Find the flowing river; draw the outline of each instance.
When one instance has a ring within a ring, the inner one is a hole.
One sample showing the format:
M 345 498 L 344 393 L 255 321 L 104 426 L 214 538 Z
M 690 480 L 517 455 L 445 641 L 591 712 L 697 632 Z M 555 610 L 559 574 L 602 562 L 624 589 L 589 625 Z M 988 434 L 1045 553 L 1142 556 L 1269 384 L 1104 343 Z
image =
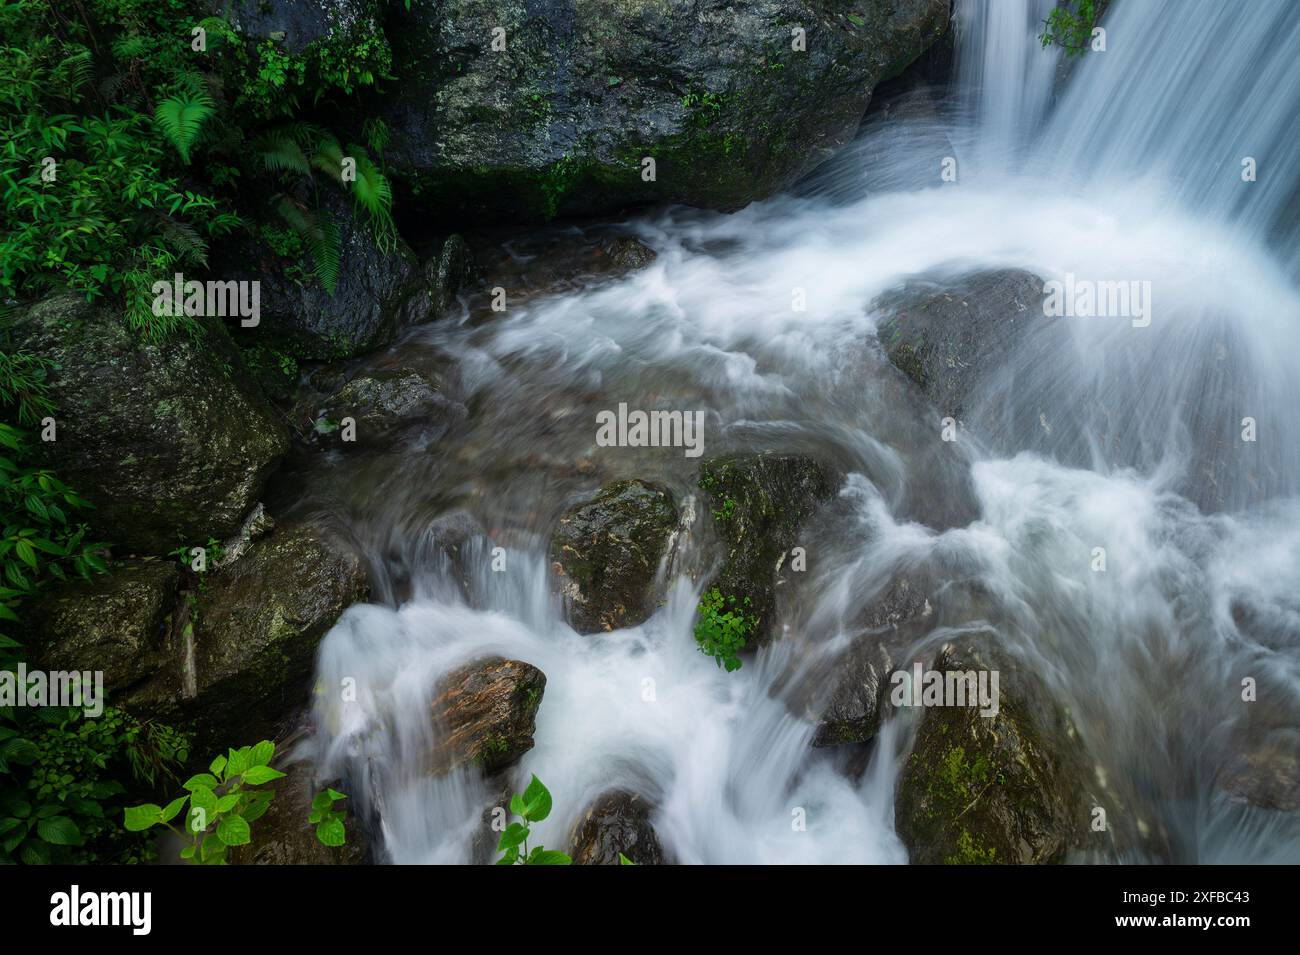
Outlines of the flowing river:
M 961 0 L 953 85 L 871 114 L 857 142 L 793 192 L 728 215 L 669 208 L 624 226 L 658 254 L 645 270 L 517 299 L 504 314 L 469 300 L 462 319 L 417 328 L 390 352 L 393 363 L 447 367 L 446 392 L 471 413 L 435 447 L 414 441 L 378 456 L 336 458 L 309 482 L 298 507 L 327 515 L 369 555 L 383 602 L 352 607 L 321 645 L 311 758 L 322 778 L 344 778 L 394 863 L 470 863 L 493 792 L 474 770 L 430 777 L 430 701 L 440 674 L 493 653 L 535 664 L 548 677 L 533 747 L 514 772 L 519 787 L 534 772 L 551 788 L 556 809 L 536 830 L 539 842 L 561 849 L 584 807 L 611 787 L 644 794 L 666 852 L 681 863 L 904 863 L 909 855 L 894 830 L 894 787 L 913 738 L 911 717 L 887 720 L 862 767 L 810 744 L 816 725 L 790 697 L 791 675 L 814 675 L 842 646 L 848 623 L 902 572 L 938 565 L 947 579 L 977 583 L 1000 610 L 978 625 L 1030 666 L 1073 717 L 1097 779 L 1143 836 L 1072 856 L 1075 861 L 1270 862 L 1300 860 L 1299 815 L 1231 801 L 1217 783 L 1247 739 L 1295 753 L 1300 732 L 1300 163 L 1293 149 L 1300 116 L 1300 6 L 1286 0 L 1117 2 L 1105 20 L 1107 49 L 1070 60 L 1037 42 L 1048 2 Z M 704 410 L 704 454 L 773 448 L 811 453 L 849 474 L 831 513 L 808 530 L 809 579 L 782 608 L 782 637 L 726 674 L 693 641 L 695 603 L 721 553 L 695 486 L 700 461 L 675 448 L 598 448 L 595 413 L 620 404 Z M 882 356 L 877 301 L 906 284 L 1012 267 L 1055 281 L 1149 282 L 1144 319 L 1061 317 L 1051 348 L 1019 346 L 977 376 L 976 398 L 1000 425 L 950 444 L 940 441 L 941 417 Z M 565 625 L 546 550 L 558 514 L 609 480 L 634 477 L 665 483 L 682 505 L 681 525 L 662 577 L 663 604 L 638 628 L 583 637 Z M 454 567 L 438 546 L 439 517 L 466 510 L 484 527 Z M 1200 462 L 1215 447 L 1220 455 L 1211 507 Z M 357 699 L 343 703 L 331 688 L 355 679 Z M 1244 677 L 1257 681 L 1258 702 L 1242 704 Z M 1107 573 L 1089 567 L 1096 546 L 1106 547 Z M 1253 419 L 1257 440 L 1242 442 L 1243 418 Z M 505 570 L 492 570 L 492 547 L 503 547 Z M 790 825 L 794 809 L 805 810 L 806 832 Z

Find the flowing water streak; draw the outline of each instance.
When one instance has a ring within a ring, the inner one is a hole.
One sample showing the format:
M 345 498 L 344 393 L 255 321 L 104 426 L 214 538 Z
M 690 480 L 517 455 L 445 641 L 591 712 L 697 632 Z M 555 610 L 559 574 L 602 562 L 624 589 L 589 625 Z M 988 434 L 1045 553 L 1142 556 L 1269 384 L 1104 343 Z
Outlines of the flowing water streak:
M 554 791 L 557 809 L 538 834 L 558 847 L 589 800 L 612 786 L 644 793 L 669 852 L 684 862 L 904 861 L 892 824 L 892 791 L 909 727 L 887 723 L 864 774 L 847 774 L 836 756 L 808 749 L 812 728 L 782 687 L 844 641 L 855 617 L 897 572 L 934 562 L 985 587 L 1000 608 L 996 632 L 1074 714 L 1103 786 L 1142 837 L 1125 842 L 1126 859 L 1292 861 L 1300 854 L 1296 815 L 1242 808 L 1217 789 L 1237 752 L 1262 740 L 1293 747 L 1300 717 L 1300 515 L 1297 504 L 1300 313 L 1294 279 L 1298 248 L 1284 210 L 1294 207 L 1297 169 L 1285 159 L 1300 95 L 1300 64 L 1287 58 L 1300 16 L 1294 4 L 1115 3 L 1105 51 L 1068 64 L 1035 40 L 1044 2 L 961 3 L 957 108 L 916 122 L 915 150 L 893 129 L 870 128 L 854 155 L 873 159 L 861 170 L 842 160 L 821 192 L 771 200 L 728 217 L 673 210 L 633 225 L 660 256 L 652 267 L 620 281 L 530 303 L 481 327 L 431 328 L 419 336 L 473 363 L 459 397 L 477 409 L 460 441 L 506 458 L 533 450 L 575 459 L 587 453 L 623 477 L 649 466 L 684 497 L 694 480 L 689 462 L 594 450 L 590 403 L 555 407 L 557 394 L 594 393 L 600 409 L 655 393 L 710 412 L 706 454 L 725 448 L 792 447 L 825 455 L 853 473 L 838 504 L 855 518 L 814 539 L 811 595 L 787 614 L 791 635 L 729 675 L 696 652 L 690 634 L 699 576 L 667 573 L 665 605 L 641 628 L 581 637 L 564 625 L 551 592 L 544 541 L 563 492 L 535 475 L 484 466 L 474 478 L 485 524 L 513 514 L 508 571 L 489 571 L 485 539 L 475 543 L 463 594 L 448 567 L 408 542 L 421 521 L 411 472 L 398 467 L 380 492 L 350 502 L 356 537 L 383 542 L 376 572 L 413 581 L 405 603 L 353 608 L 321 645 L 316 760 L 324 777 L 344 773 L 360 804 L 378 817 L 395 861 L 469 861 L 485 805 L 500 801 L 471 773 L 435 780 L 425 774 L 432 685 L 454 665 L 492 652 L 529 661 L 548 674 L 535 745 L 515 779 L 536 771 Z M 875 297 L 908 281 L 1009 266 L 1045 277 L 1149 279 L 1157 307 L 1150 327 L 1075 321 L 1049 353 L 1013 354 L 986 376 L 983 398 L 1007 400 L 1032 426 L 989 435 L 991 446 L 935 460 L 936 411 L 911 400 L 873 350 Z M 1223 473 L 1217 514 L 1194 507 L 1208 435 L 1233 442 L 1245 414 L 1258 418 L 1262 442 Z M 913 501 L 947 497 L 969 470 L 979 519 L 947 530 Z M 692 527 L 682 568 L 707 566 L 714 555 L 703 519 Z M 960 180 L 940 185 L 935 144 L 956 154 Z M 1243 674 L 1260 680 L 1261 710 L 1245 709 L 1237 695 Z M 1088 558 L 1099 543 L 1108 547 L 1108 573 L 1092 573 Z M 1241 182 L 1242 154 L 1259 160 L 1260 182 Z M 333 690 L 352 678 L 358 700 L 339 703 Z M 789 309 L 793 288 L 808 290 L 807 311 Z M 802 808 L 809 830 L 790 826 Z

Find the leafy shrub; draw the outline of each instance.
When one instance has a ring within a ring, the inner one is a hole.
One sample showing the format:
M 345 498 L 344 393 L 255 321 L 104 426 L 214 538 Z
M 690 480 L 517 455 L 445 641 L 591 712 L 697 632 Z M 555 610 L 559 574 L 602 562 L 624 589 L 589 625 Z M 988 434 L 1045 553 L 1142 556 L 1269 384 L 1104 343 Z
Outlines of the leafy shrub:
M 1043 47 L 1054 45 L 1061 46 L 1069 57 L 1079 55 L 1089 50 L 1092 37 L 1092 32 L 1100 15 L 1102 5 L 1100 0 L 1067 0 L 1052 9 L 1044 23 L 1044 29 L 1039 38 Z
M 739 669 L 742 665 L 738 655 L 745 646 L 755 622 L 736 607 L 737 601 L 736 596 L 724 597 L 720 590 L 714 587 L 704 593 L 701 597 L 694 637 L 702 653 L 714 658 L 717 664 L 728 672 Z M 740 607 L 747 608 L 750 604 L 750 599 L 746 597 Z

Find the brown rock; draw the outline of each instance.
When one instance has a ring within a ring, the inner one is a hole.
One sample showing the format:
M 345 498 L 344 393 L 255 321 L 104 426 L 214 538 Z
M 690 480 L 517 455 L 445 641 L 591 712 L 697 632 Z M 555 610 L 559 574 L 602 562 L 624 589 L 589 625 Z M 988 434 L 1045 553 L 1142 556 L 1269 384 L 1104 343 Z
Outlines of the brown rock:
M 433 752 L 432 772 L 442 774 L 471 763 L 481 765 L 486 773 L 491 774 L 512 765 L 534 745 L 535 717 L 543 695 L 547 677 L 539 669 L 521 661 L 490 658 L 470 663 L 440 680 L 432 705 L 432 714 L 438 741 Z

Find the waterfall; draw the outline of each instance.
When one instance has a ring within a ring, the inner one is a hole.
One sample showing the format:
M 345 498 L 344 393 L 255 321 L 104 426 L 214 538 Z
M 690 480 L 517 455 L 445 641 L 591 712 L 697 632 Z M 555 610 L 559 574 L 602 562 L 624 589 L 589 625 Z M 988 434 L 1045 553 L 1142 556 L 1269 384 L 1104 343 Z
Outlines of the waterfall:
M 590 800 L 611 787 L 642 793 L 667 851 L 681 863 L 906 862 L 894 828 L 893 790 L 914 729 L 904 718 L 885 724 L 861 773 L 810 743 L 815 727 L 787 695 L 788 682 L 842 645 L 848 621 L 899 573 L 931 561 L 984 588 L 1006 612 L 988 626 L 1073 715 L 1096 777 L 1148 839 L 1100 854 L 1118 861 L 1294 861 L 1300 851 L 1296 817 L 1227 801 L 1216 783 L 1251 732 L 1293 741 L 1300 723 L 1300 385 L 1300 248 L 1294 228 L 1299 171 L 1289 157 L 1300 102 L 1299 5 L 1117 1 L 1106 17 L 1106 49 L 1071 62 L 1036 39 L 1051 0 L 959 3 L 957 84 L 931 114 L 876 123 L 809 188 L 725 215 L 670 208 L 627 224 L 659 256 L 646 270 L 531 300 L 503 315 L 416 330 L 395 353 L 435 350 L 459 361 L 455 398 L 474 410 L 451 450 L 401 449 L 372 464 L 363 482 L 341 474 L 302 506 L 345 512 L 351 535 L 370 550 L 389 602 L 351 608 L 321 645 L 312 755 L 322 778 L 344 777 L 395 862 L 468 862 L 496 796 L 473 769 L 432 777 L 430 702 L 439 676 L 482 655 L 532 662 L 548 676 L 534 745 L 511 776 L 517 789 L 535 772 L 550 786 L 557 808 L 537 834 L 558 849 Z M 792 447 L 834 460 L 850 475 L 835 505 L 842 518 L 808 540 L 818 561 L 802 600 L 785 611 L 786 636 L 727 674 L 694 647 L 694 607 L 717 555 L 702 513 L 690 528 L 691 555 L 665 581 L 663 605 L 642 626 L 582 636 L 564 624 L 545 545 L 562 507 L 594 492 L 595 483 L 543 464 L 595 457 L 602 475 L 662 480 L 686 501 L 698 473 L 686 458 L 594 447 L 593 412 L 650 395 L 706 411 L 706 452 Z M 1046 281 L 1150 283 L 1150 322 L 1059 318 L 1049 339 L 1027 337 L 978 374 L 972 405 L 992 424 L 951 457 L 934 456 L 939 414 L 908 393 L 876 342 L 879 298 L 915 280 L 942 282 L 975 270 L 1024 268 Z M 430 525 L 453 505 L 470 509 L 482 525 L 463 580 L 421 543 Z M 969 485 L 978 516 L 956 528 L 928 518 L 926 507 Z M 1104 541 L 1111 570 L 1093 573 L 1087 556 Z M 1241 702 L 1242 677 L 1259 681 L 1260 703 Z M 505 547 L 506 569 L 489 568 L 491 547 Z M 1254 420 L 1260 439 L 1242 443 L 1243 418 Z M 956 181 L 940 178 L 942 159 L 956 160 Z M 791 289 L 806 290 L 806 309 L 791 310 Z M 1244 159 L 1256 160 L 1257 181 L 1242 179 Z

